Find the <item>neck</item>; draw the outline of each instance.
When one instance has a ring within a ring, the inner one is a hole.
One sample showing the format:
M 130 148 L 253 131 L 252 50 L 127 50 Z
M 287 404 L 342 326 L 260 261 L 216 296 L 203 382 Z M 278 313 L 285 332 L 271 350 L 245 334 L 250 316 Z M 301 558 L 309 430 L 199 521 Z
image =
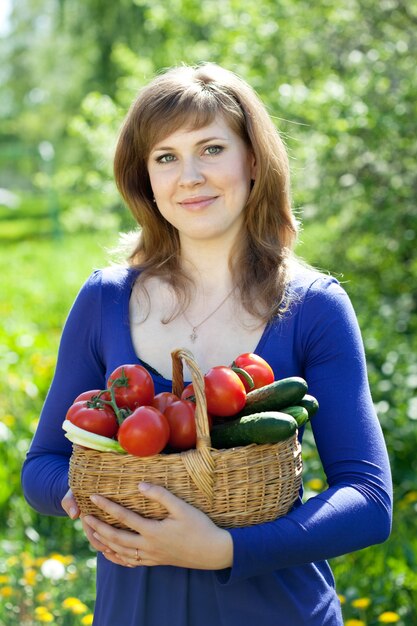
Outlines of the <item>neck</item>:
M 192 280 L 197 290 L 206 294 L 213 293 L 224 293 L 228 292 L 233 288 L 233 284 L 229 264 L 229 260 L 231 247 L 220 247 L 217 245 L 209 245 L 209 242 L 203 242 L 199 247 L 198 243 L 194 245 L 181 245 L 181 255 L 183 267 Z

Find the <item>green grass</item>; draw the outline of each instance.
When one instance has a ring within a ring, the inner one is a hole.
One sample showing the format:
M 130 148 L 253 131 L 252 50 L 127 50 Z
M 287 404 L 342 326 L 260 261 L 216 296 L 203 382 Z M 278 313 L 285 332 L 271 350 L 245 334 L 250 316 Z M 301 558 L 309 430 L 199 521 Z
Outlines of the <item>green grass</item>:
M 36 425 L 39 412 L 54 370 L 57 349 L 64 321 L 69 308 L 81 285 L 94 268 L 107 264 L 106 246 L 113 247 L 117 241 L 117 233 L 86 233 L 53 240 L 37 237 L 1 246 L 0 258 L 0 290 L 3 295 L 0 305 L 1 326 L 0 331 L 0 450 L 2 461 L 0 468 L 0 517 L 2 530 L 0 537 L 0 626 L 8 626 L 13 623 L 32 626 L 50 621 L 57 625 L 89 624 L 94 598 L 95 559 L 82 535 L 80 524 L 61 519 L 43 517 L 30 510 L 22 497 L 20 483 L 20 469 Z M 79 602 L 65 600 L 69 597 L 79 598 Z

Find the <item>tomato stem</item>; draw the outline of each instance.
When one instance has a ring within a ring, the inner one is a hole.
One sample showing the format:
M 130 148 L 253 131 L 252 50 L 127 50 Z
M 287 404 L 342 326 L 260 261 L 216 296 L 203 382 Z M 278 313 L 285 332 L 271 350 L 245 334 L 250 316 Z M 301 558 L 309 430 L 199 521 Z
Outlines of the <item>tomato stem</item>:
M 125 373 L 124 367 L 121 370 L 121 375 L 113 380 L 110 379 L 111 383 L 107 390 L 104 391 L 100 393 L 104 393 L 107 391 L 110 393 L 111 401 L 102 401 L 111 406 L 112 407 L 116 415 L 117 420 L 120 427 L 123 422 L 131 413 L 130 409 L 126 408 L 119 408 L 116 401 L 115 394 L 115 387 L 129 387 L 129 380 Z
M 123 386 L 117 384 L 120 379 L 118 378 L 111 382 L 111 384 L 108 390 L 110 393 L 111 401 L 105 401 L 106 403 L 111 405 L 116 415 L 117 420 L 119 427 L 130 413 L 129 409 L 123 409 L 119 408 L 116 402 L 115 396 L 115 392 L 114 390 L 116 386 Z
M 123 367 L 122 367 L 120 376 L 111 381 L 111 387 L 128 387 L 129 385 L 129 380 L 125 373 L 125 371 Z
M 98 393 L 90 398 L 91 399 L 87 401 L 87 407 L 90 408 L 103 408 L 105 404 L 109 404 L 109 402 L 102 399 L 101 398 L 102 395 L 108 391 L 109 390 L 103 390 Z
M 245 380 L 249 387 L 249 389 L 253 389 L 254 387 L 254 383 L 253 379 L 248 372 L 241 368 L 237 366 L 236 365 L 234 361 L 231 366 L 231 369 L 237 374 L 241 375 Z

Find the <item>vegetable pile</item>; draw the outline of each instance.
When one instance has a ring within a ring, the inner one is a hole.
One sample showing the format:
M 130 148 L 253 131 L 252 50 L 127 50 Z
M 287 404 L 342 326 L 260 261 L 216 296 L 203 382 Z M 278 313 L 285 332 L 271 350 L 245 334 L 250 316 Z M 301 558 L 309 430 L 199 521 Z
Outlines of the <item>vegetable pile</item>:
M 185 387 L 180 397 L 170 392 L 155 393 L 153 380 L 149 372 L 140 364 L 126 364 L 116 368 L 109 377 L 106 389 L 86 391 L 77 396 L 68 410 L 63 426 L 67 438 L 74 443 L 94 450 L 130 454 L 142 457 L 191 449 L 196 447 L 195 401 L 193 385 Z M 256 443 L 275 443 L 291 436 L 318 411 L 318 401 L 308 393 L 307 382 L 299 376 L 275 380 L 273 370 L 265 360 L 253 353 L 244 353 L 236 358 L 231 366 L 214 366 L 204 376 L 205 391 L 212 445 L 216 448 L 225 448 Z

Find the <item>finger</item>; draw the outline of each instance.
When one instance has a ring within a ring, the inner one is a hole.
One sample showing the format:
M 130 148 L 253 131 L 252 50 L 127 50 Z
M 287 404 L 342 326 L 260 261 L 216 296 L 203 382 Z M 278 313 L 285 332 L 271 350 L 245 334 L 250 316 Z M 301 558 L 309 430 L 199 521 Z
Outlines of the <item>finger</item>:
M 113 563 L 126 567 L 133 568 L 143 565 L 143 562 L 135 559 L 129 559 L 121 557 L 118 553 L 102 553 L 105 558 Z
M 145 555 L 141 554 L 138 548 L 129 548 L 115 544 L 111 542 L 106 542 L 107 548 L 103 553 L 106 558 L 108 557 L 111 558 L 115 555 L 117 558 L 125 564 L 136 567 L 139 565 L 144 565 Z M 98 541 L 102 540 L 101 536 L 94 533 L 94 537 L 96 537 Z
M 75 519 L 79 517 L 80 511 L 72 492 L 70 488 L 65 495 L 61 502 L 62 507 L 71 519 Z
M 140 564 L 129 563 L 114 553 L 103 553 L 103 555 L 107 560 L 120 566 L 121 566 L 132 568 L 137 566 Z
M 93 534 L 94 540 L 100 544 L 105 546 L 104 553 L 114 553 L 127 562 L 131 562 L 140 561 L 139 553 L 138 548 L 131 546 L 126 546 L 122 544 L 114 542 L 99 534 L 101 533 L 95 531 Z
M 118 504 L 104 497 L 95 494 L 96 495 L 89 496 L 93 503 L 105 512 L 116 518 L 119 522 L 135 531 L 140 533 L 143 523 L 147 521 L 138 514 L 133 512 Z
M 91 515 L 87 515 L 84 519 L 89 526 L 93 529 L 93 533 L 100 542 L 113 549 L 114 546 L 135 549 L 137 545 L 139 534 L 135 532 L 114 527 L 98 519 Z
M 109 549 L 107 545 L 99 540 L 98 538 L 94 536 L 94 528 L 89 525 L 83 517 L 82 520 L 82 524 L 85 535 L 91 546 L 91 547 L 99 552 L 104 552 Z
M 184 507 L 188 507 L 189 505 L 169 491 L 161 486 L 143 482 L 141 482 L 138 487 L 143 496 L 157 502 L 163 506 L 171 515 L 176 516 L 180 514 L 184 509 Z
M 86 528 L 86 533 L 90 542 L 93 547 L 103 553 L 105 557 L 114 562 L 131 567 L 141 565 L 145 559 L 144 555 L 139 553 L 144 549 L 140 542 L 143 538 L 137 533 L 114 528 L 90 515 L 82 518 Z M 101 528 L 102 534 L 99 533 Z

